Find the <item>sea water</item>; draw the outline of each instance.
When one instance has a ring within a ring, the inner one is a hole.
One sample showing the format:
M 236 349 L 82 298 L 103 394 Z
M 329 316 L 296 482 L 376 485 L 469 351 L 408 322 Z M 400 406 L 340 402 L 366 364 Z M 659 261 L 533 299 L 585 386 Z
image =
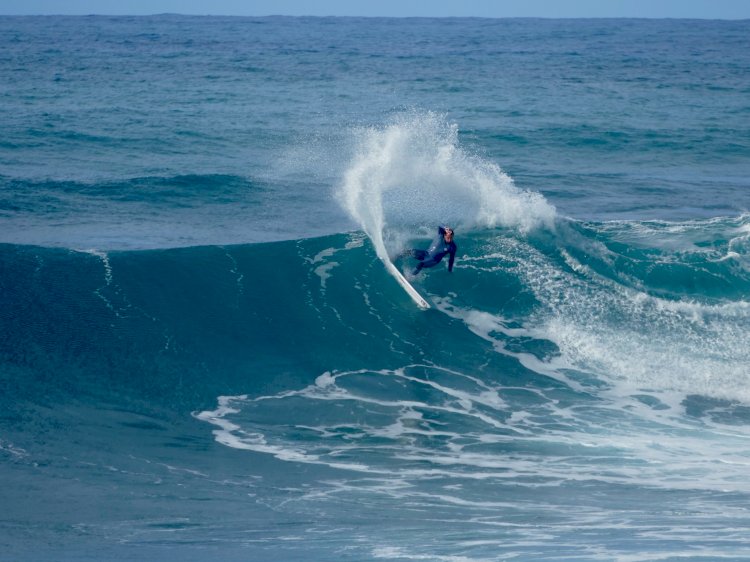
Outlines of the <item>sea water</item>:
M 459 562 L 501 560 L 738 560 L 750 558 L 750 29 L 748 21 L 474 19 L 214 18 L 164 15 L 153 17 L 1 17 L 0 33 L 0 558 L 11 560 L 422 560 Z M 458 250 L 453 274 L 443 264 L 422 272 L 413 284 L 434 306 L 420 311 L 387 272 L 382 261 L 428 243 L 440 223 L 455 227 Z

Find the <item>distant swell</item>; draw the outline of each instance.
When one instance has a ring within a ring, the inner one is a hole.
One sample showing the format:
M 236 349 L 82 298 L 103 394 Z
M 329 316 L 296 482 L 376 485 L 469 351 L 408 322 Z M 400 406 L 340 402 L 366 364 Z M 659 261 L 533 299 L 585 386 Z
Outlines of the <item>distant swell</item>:
M 219 244 L 290 238 L 275 213 L 258 213 L 269 190 L 263 181 L 248 177 L 231 175 L 208 174 L 202 175 L 152 176 L 113 180 L 67 181 L 52 179 L 22 179 L 0 176 L 0 216 L 5 227 L 0 235 L 0 242 L 75 248 L 94 248 L 109 250 L 164 248 L 206 244 Z M 253 214 L 257 215 L 251 222 L 247 218 Z

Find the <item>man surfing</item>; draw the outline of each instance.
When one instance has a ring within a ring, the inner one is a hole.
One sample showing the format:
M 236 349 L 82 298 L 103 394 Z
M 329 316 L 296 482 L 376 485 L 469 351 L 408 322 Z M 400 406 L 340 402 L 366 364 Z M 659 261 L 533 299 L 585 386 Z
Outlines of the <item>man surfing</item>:
M 452 228 L 445 226 L 440 226 L 438 229 L 438 235 L 432 242 L 427 250 L 414 249 L 405 253 L 419 260 L 419 262 L 411 273 L 412 276 L 416 276 L 424 267 L 430 268 L 436 265 L 448 254 L 450 255 L 448 265 L 448 271 L 452 273 L 457 246 L 453 240 L 454 232 Z

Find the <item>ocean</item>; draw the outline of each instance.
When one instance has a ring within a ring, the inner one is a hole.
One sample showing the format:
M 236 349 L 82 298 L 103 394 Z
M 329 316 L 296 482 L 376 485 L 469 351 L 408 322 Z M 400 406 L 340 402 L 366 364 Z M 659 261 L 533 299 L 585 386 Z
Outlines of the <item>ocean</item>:
M 250 18 L 161 16 L 147 17 L 0 17 L 0 560 L 367 561 L 749 560 L 750 550 L 750 21 L 654 20 Z M 406 271 L 415 263 L 398 255 L 426 244 L 445 223 L 455 228 L 458 249 L 452 274 L 443 263 L 421 272 L 413 282 L 432 308 L 420 310 L 383 266 L 389 258 Z

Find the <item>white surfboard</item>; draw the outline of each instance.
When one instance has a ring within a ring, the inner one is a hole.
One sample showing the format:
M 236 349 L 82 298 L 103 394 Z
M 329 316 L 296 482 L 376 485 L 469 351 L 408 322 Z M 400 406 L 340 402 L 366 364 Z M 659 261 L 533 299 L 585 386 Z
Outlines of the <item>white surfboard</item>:
M 384 260 L 386 267 L 416 304 L 421 308 L 425 310 L 431 308 L 429 303 L 423 298 L 396 267 L 393 263 L 388 260 Z

